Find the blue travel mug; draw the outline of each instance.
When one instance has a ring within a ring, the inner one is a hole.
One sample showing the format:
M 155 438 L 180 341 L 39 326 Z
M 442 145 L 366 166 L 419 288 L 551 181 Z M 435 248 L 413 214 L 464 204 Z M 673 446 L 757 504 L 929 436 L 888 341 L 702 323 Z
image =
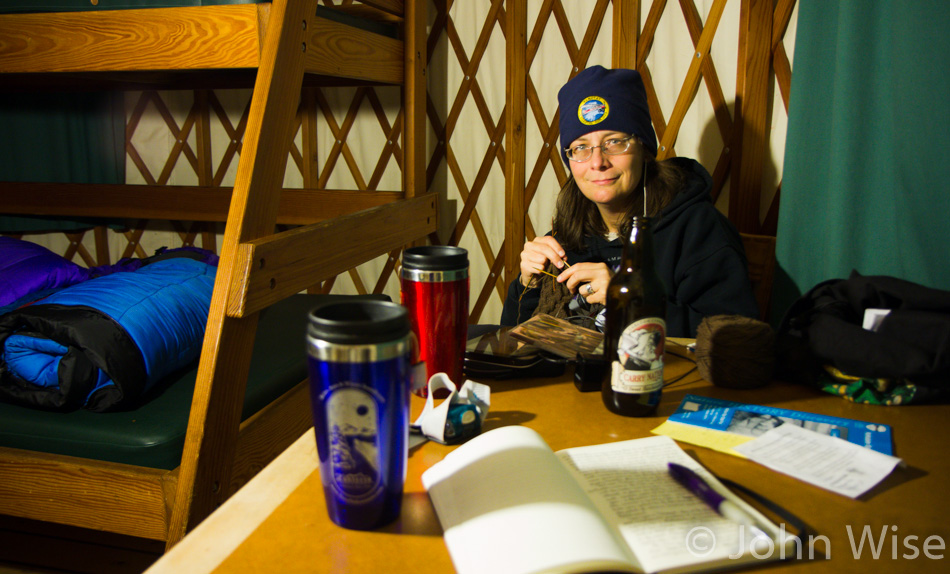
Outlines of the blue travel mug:
M 320 470 L 329 516 L 334 523 L 346 528 L 361 530 L 373 529 L 394 521 L 400 513 L 408 454 L 409 404 L 411 380 L 411 337 L 406 308 L 391 302 L 363 300 L 331 303 L 317 307 L 310 313 L 307 337 L 308 343 L 311 402 Z

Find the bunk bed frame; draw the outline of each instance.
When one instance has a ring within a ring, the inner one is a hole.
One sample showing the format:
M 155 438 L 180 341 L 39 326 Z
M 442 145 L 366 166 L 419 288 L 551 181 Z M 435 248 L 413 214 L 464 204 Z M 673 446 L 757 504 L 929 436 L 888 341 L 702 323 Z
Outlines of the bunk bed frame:
M 0 77 L 5 85 L 65 89 L 79 85 L 125 89 L 142 85 L 182 87 L 219 77 L 229 82 L 248 77 L 253 78 L 252 102 L 235 184 L 230 188 L 21 183 L 0 183 L 0 213 L 51 216 L 89 216 L 226 222 L 217 272 L 180 467 L 171 471 L 0 447 L 0 514 L 160 540 L 169 548 L 311 424 L 305 381 L 242 424 L 241 412 L 259 312 L 270 305 L 369 260 L 425 238 L 436 229 L 436 199 L 425 191 L 425 7 L 412 0 L 365 0 L 364 5 L 402 27 L 401 38 L 392 39 L 317 17 L 316 0 L 275 0 L 270 3 L 43 14 L 0 15 Z M 403 87 L 403 192 L 336 192 L 328 190 L 282 190 L 283 173 L 302 86 L 307 82 L 337 85 L 394 84 Z M 299 225 L 275 234 L 278 223 Z

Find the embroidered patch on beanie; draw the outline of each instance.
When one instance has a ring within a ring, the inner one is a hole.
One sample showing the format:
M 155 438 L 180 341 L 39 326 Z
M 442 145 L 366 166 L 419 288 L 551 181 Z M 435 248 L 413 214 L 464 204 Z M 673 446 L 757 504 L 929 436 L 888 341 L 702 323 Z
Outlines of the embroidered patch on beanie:
M 606 119 L 609 113 L 609 104 L 602 98 L 595 96 L 590 96 L 581 102 L 578 108 L 578 118 L 583 125 L 595 125 Z

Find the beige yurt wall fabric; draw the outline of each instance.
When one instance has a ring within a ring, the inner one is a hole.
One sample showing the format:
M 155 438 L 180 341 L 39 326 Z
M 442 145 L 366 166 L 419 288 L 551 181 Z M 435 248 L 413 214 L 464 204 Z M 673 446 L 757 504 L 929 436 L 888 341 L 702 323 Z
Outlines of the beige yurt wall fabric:
M 612 0 L 428 0 L 427 188 L 439 196 L 439 231 L 430 242 L 463 246 L 470 254 L 472 322 L 498 323 L 505 293 L 506 187 L 506 107 L 509 103 L 507 17 L 524 14 L 526 86 L 523 100 L 514 103 L 526 107 L 524 138 L 525 240 L 549 231 L 556 193 L 567 174 L 556 149 L 561 144 L 551 130 L 557 119 L 557 89 L 577 71 L 595 63 L 610 67 L 617 59 L 641 62 L 656 98 L 653 119 L 658 128 L 676 128 L 661 140 L 673 142 L 662 154 L 696 157 L 717 178 L 716 205 L 729 215 L 732 180 L 729 161 L 736 113 L 737 78 L 743 78 L 743 11 L 758 3 L 748 0 Z M 397 87 L 307 88 L 302 96 L 300 127 L 288 157 L 284 187 L 395 191 L 402 188 L 401 94 Z M 251 90 L 214 90 L 127 93 L 127 183 L 230 186 L 234 180 Z M 185 243 L 215 249 L 220 242 L 220 225 L 130 222 L 131 231 L 110 231 L 110 260 Z M 788 95 L 784 76 L 771 73 L 767 130 L 759 145 L 764 148 L 759 221 L 768 221 L 781 181 Z M 370 262 L 315 289 L 336 293 L 383 292 L 398 301 L 397 253 Z M 796 20 L 795 1 L 777 0 L 766 9 L 774 16 L 769 59 L 790 67 Z M 714 31 L 698 84 L 692 90 L 688 82 L 703 29 Z M 639 29 L 615 25 L 614 18 L 621 13 Z M 92 233 L 82 240 L 94 252 Z M 616 54 L 620 46 L 632 46 L 628 54 Z M 360 237 L 339 237 L 340 242 L 360 241 Z M 48 244 L 67 240 L 45 239 Z

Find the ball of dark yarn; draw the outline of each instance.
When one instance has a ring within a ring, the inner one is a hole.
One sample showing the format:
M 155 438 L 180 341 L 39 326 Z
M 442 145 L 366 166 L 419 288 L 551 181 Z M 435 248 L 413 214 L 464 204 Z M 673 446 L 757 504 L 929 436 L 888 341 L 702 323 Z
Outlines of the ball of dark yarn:
M 704 318 L 697 330 L 696 347 L 695 352 L 698 371 L 703 378 L 718 386 L 740 389 L 746 389 L 764 386 L 771 380 L 774 362 L 775 335 L 770 325 L 756 319 L 735 315 L 717 315 Z

